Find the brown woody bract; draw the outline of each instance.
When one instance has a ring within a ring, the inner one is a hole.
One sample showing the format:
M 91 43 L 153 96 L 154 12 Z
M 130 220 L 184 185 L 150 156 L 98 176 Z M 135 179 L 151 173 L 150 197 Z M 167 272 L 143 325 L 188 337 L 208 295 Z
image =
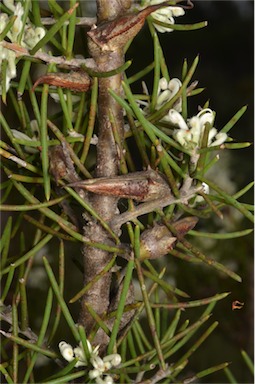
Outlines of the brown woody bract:
M 38 78 L 36 82 L 34 84 L 32 90 L 33 92 L 37 85 L 45 83 L 51 85 L 63 88 L 66 88 L 75 91 L 81 92 L 85 92 L 89 90 L 91 86 L 92 82 L 90 78 L 85 72 L 77 71 L 78 72 L 60 73 L 49 73 Z
M 157 172 L 151 169 L 150 170 L 130 173 L 127 175 L 122 175 L 114 177 L 91 179 L 70 184 L 68 186 L 80 187 L 94 193 L 110 196 L 115 196 L 121 198 L 130 198 L 142 202 L 158 199 L 171 195 L 170 187 L 162 176 Z

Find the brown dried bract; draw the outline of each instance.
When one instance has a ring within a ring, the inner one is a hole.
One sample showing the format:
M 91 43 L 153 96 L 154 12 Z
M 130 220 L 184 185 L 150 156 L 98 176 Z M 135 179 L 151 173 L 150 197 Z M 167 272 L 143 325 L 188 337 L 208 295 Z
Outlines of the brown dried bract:
M 153 12 L 162 7 L 169 6 L 169 4 L 165 3 L 149 6 L 137 13 L 131 13 L 120 17 L 108 22 L 104 22 L 97 27 L 92 28 L 87 34 L 94 42 L 98 46 L 104 51 L 114 51 L 115 49 L 122 48 L 130 39 L 134 38 L 143 26 L 146 18 L 148 16 Z
M 171 194 L 170 187 L 162 176 L 157 172 L 153 170 L 144 171 L 131 173 L 114 177 L 92 179 L 68 185 L 71 186 L 83 188 L 91 192 L 104 195 L 120 197 L 121 198 L 130 198 L 140 202 L 155 200 Z
M 141 259 L 153 259 L 161 257 L 167 254 L 173 248 L 175 243 L 177 239 L 171 232 L 166 225 L 156 223 L 153 227 L 144 231 L 141 236 L 140 255 Z M 172 224 L 174 228 L 178 235 L 178 238 L 182 237 L 192 229 L 193 229 L 196 224 L 198 220 L 196 217 L 187 217 L 176 222 Z
M 34 84 L 32 90 L 33 92 L 35 88 L 35 87 L 40 84 L 47 84 L 80 92 L 85 92 L 89 90 L 92 82 L 90 78 L 85 72 L 77 71 L 78 72 L 62 73 L 50 73 L 40 77 Z
M 184 235 L 195 227 L 198 221 L 198 218 L 193 216 L 189 217 L 187 217 L 179 220 L 176 222 L 172 224 L 177 233 L 178 238 L 179 237 L 183 237 Z
M 69 182 L 77 181 L 78 177 L 75 170 L 74 166 L 67 148 L 64 142 L 62 145 L 58 145 L 50 147 L 48 153 L 50 162 L 49 163 L 49 170 L 58 185 L 59 180 L 66 180 Z

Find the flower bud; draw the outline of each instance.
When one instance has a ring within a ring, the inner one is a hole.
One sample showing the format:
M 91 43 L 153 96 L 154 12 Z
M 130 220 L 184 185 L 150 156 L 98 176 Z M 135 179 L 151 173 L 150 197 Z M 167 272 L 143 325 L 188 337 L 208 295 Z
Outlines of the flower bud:
M 105 356 L 103 359 L 104 362 L 110 362 L 112 366 L 118 366 L 121 362 L 121 356 L 118 354 L 112 354 Z
M 220 145 L 224 143 L 227 139 L 228 137 L 226 133 L 224 132 L 220 132 L 215 136 L 216 140 L 210 145 L 215 146 Z
M 64 341 L 61 341 L 59 344 L 59 348 L 62 355 L 68 362 L 72 361 L 74 358 L 74 352 L 72 346 Z

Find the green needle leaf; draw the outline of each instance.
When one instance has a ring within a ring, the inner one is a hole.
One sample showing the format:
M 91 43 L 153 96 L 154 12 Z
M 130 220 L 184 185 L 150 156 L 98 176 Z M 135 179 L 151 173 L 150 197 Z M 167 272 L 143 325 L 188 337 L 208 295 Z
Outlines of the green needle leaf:
M 35 46 L 30 52 L 31 55 L 34 55 L 37 51 L 48 43 L 51 39 L 60 29 L 64 24 L 71 16 L 72 14 L 79 5 L 78 1 L 74 6 L 70 8 L 67 12 L 62 15 L 58 20 L 48 31 L 45 35 Z

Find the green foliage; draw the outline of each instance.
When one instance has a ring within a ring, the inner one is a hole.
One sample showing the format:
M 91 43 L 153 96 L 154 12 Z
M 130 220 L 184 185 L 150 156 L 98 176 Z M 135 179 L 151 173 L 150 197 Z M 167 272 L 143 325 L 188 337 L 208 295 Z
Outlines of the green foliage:
M 64 73 L 70 73 L 68 61 L 74 59 L 76 53 L 74 45 L 82 15 L 81 3 L 70 2 L 68 11 L 54 1 L 49 1 L 48 5 L 57 22 L 45 30 L 45 35 L 28 51 L 20 51 L 13 46 L 20 75 L 7 86 L 8 61 L 3 58 L 1 84 L 2 100 L 5 106 L 0 113 L 2 139 L 0 143 L 1 167 L 4 174 L 0 210 L 10 213 L 2 230 L 1 247 L 1 277 L 2 356 L 1 372 L 6 383 L 29 382 L 65 383 L 76 379 L 86 383 L 101 382 L 91 378 L 93 363 L 77 368 L 78 356 L 67 363 L 59 352 L 58 344 L 64 338 L 74 346 L 81 344 L 84 355 L 89 359 L 91 354 L 97 359 L 96 349 L 88 350 L 100 326 L 109 337 L 107 355 L 119 353 L 122 363 L 111 367 L 103 373 L 119 383 L 196 382 L 222 369 L 230 383 L 237 382 L 228 367 L 229 362 L 213 364 L 205 362 L 203 370 L 195 373 L 189 365 L 190 358 L 207 339 L 219 324 L 211 318 L 217 302 L 228 297 L 229 292 L 214 292 L 211 296 L 193 300 L 192 293 L 175 286 L 172 260 L 185 263 L 185 268 L 202 267 L 214 274 L 219 273 L 238 282 L 242 281 L 241 276 L 226 265 L 208 255 L 203 247 L 203 238 L 225 241 L 250 234 L 252 229 L 241 229 L 220 233 L 211 232 L 210 221 L 222 219 L 224 208 L 235 210 L 248 221 L 253 222 L 253 207 L 239 199 L 253 187 L 253 182 L 234 194 L 227 192 L 206 174 L 215 167 L 224 151 L 246 148 L 250 143 L 234 143 L 229 135 L 217 145 L 217 133 L 227 135 L 246 110 L 245 105 L 210 139 L 215 120 L 207 122 L 196 143 L 194 134 L 189 141 L 177 136 L 176 131 L 191 133 L 188 102 L 202 92 L 193 79 L 199 60 L 197 56 L 191 64 L 184 60 L 180 87 L 173 96 L 159 104 L 161 78 L 171 79 L 152 17 L 147 18 L 154 48 L 154 61 L 129 77 L 125 71 L 131 64 L 131 60 L 109 72 L 101 72 L 83 63 L 77 65 L 92 77 L 91 91 L 84 93 L 44 84 L 32 89 L 35 74 L 42 65 L 44 73 L 57 71 L 61 67 L 53 58 L 63 55 Z M 123 143 L 111 110 L 109 114 L 115 142 L 119 149 L 120 174 L 125 175 L 149 167 L 162 173 L 171 189 L 173 203 L 162 205 L 160 197 L 148 212 L 139 210 L 145 202 L 135 205 L 132 199 L 125 199 L 122 204 L 130 215 L 122 227 L 123 237 L 114 231 L 112 223 L 106 222 L 92 205 L 67 183 L 67 178 L 55 177 L 51 149 L 58 145 L 63 148 L 76 172 L 83 179 L 91 179 L 97 166 L 94 135 L 97 134 L 98 80 L 123 73 L 123 98 L 110 88 L 109 94 L 123 109 L 126 129 Z M 89 303 L 86 307 L 96 324 L 89 333 L 78 323 L 77 302 L 98 281 L 110 271 L 118 272 L 126 264 L 117 307 L 100 317 Z M 162 258 L 143 260 L 140 254 L 144 231 L 156 224 L 165 226 L 176 242 Z M 82 285 L 83 270 L 80 247 L 85 245 L 106 251 L 110 254 L 110 260 L 98 274 L 86 285 Z M 100 224 L 112 241 L 108 244 L 92 241 L 85 236 L 79 223 L 84 213 Z M 35 26 L 42 27 L 46 19 L 40 16 L 39 2 L 32 2 L 32 8 L 27 4 L 21 35 L 29 17 Z M 202 228 L 188 229 L 182 237 L 174 225 L 180 218 L 194 216 L 202 221 Z M 132 89 L 134 83 L 139 83 L 149 74 L 154 78 L 151 93 L 135 94 Z M 9 43 L 7 36 L 12 29 L 16 19 L 12 14 L 0 32 L 0 41 Z M 178 112 L 187 126 L 187 132 L 168 118 L 170 110 Z M 206 26 L 204 22 L 191 25 L 171 25 L 172 29 L 188 31 Z M 132 281 L 135 285 L 135 301 L 126 303 Z M 123 331 L 121 325 L 124 314 L 134 313 Z M 243 358 L 253 374 L 250 357 L 242 350 Z M 13 14 L 4 2 L 1 6 L 1 11 Z M 204 183 L 211 188 L 209 193 L 201 188 Z M 170 27 L 165 22 L 156 21 L 162 27 Z M 187 311 L 195 307 L 194 317 Z M 1 44 L 0 48 L 11 49 Z

